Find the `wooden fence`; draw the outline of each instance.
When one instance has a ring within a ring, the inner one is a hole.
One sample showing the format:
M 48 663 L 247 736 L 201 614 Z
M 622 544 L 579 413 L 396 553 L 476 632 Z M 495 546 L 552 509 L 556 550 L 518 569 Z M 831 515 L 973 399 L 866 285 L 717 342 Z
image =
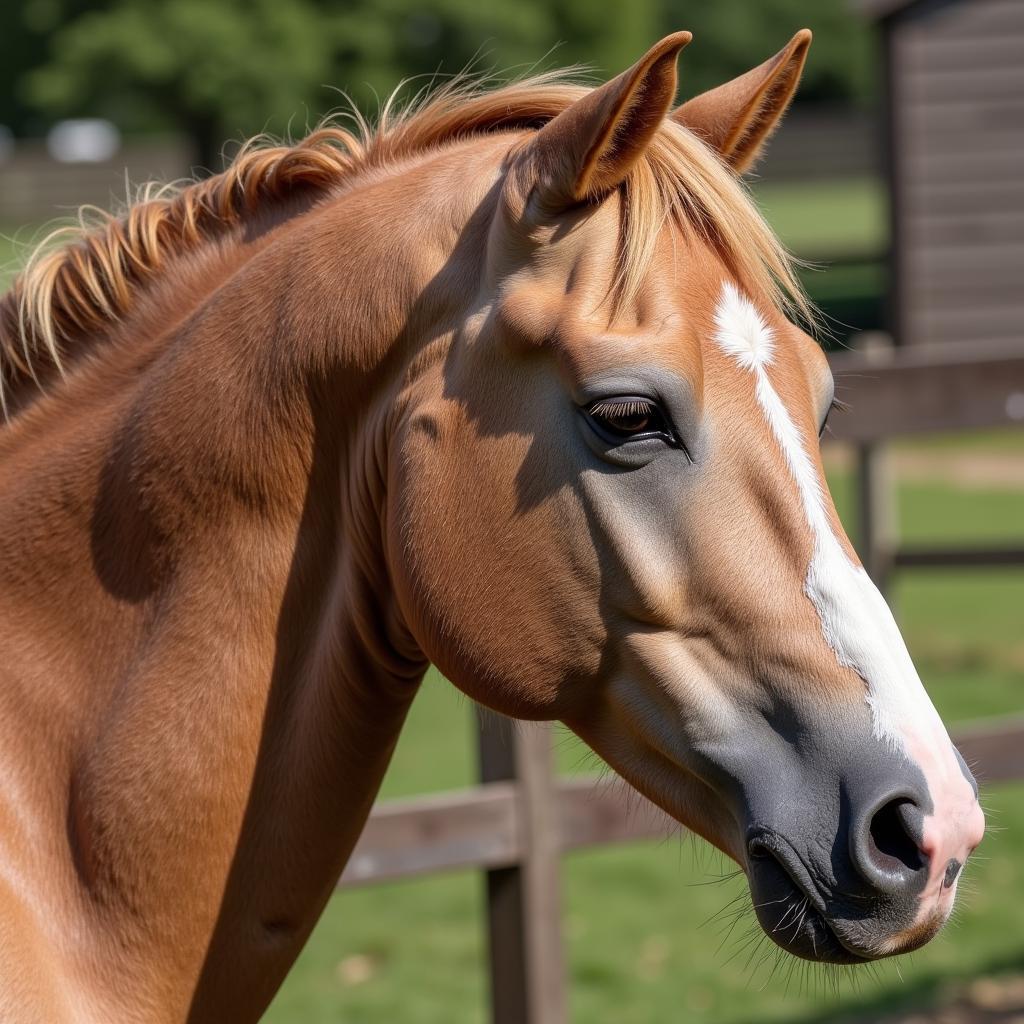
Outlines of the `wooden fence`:
M 481 785 L 469 790 L 380 804 L 375 809 L 339 884 L 349 886 L 459 868 L 483 869 L 486 874 L 492 1021 L 496 1024 L 563 1024 L 567 1018 L 559 875 L 562 854 L 581 847 L 661 836 L 679 827 L 658 809 L 623 786 L 586 778 L 558 778 L 554 772 L 551 728 L 537 725 L 517 725 L 489 712 L 480 712 L 479 759 Z M 895 570 L 943 567 L 1024 565 L 1024 546 L 1019 539 L 1005 546 L 928 548 L 901 546 L 891 526 L 892 497 L 885 474 L 885 442 L 898 436 L 1024 423 L 1024 348 L 946 345 L 939 350 L 888 350 L 869 355 L 846 353 L 833 358 L 838 393 L 852 409 L 833 417 L 834 440 L 854 444 L 857 452 L 859 549 L 866 565 L 883 587 Z M 1024 717 L 1007 716 L 959 730 L 953 739 L 985 782 L 1024 779 Z
M 51 158 L 42 140 L 19 140 L 13 152 L 0 162 L 0 229 L 9 230 L 19 225 L 47 222 L 52 219 L 73 216 L 80 205 L 91 204 L 106 209 L 124 204 L 133 188 L 150 181 L 172 182 L 191 176 L 194 162 L 192 148 L 188 141 L 174 136 L 132 139 L 108 160 L 88 163 L 61 163 Z

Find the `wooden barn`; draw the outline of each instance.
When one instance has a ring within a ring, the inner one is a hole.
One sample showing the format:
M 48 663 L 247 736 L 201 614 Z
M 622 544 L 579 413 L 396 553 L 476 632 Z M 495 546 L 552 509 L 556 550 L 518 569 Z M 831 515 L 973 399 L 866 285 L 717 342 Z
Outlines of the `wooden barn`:
M 890 327 L 898 345 L 927 345 L 952 341 L 1024 342 L 1024 0 L 860 0 L 860 9 L 878 21 L 884 47 L 886 70 L 886 159 L 890 185 L 892 233 Z

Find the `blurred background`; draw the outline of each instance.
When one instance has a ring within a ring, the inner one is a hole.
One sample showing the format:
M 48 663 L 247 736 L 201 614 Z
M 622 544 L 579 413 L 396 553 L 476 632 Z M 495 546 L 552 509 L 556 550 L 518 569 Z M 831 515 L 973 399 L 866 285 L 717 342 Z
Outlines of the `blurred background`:
M 619 4 L 577 0 L 7 0 L 0 7 L 0 284 L 8 281 L 42 227 L 86 202 L 107 207 L 125 198 L 127 181 L 168 180 L 218 170 L 239 142 L 260 131 L 299 136 L 347 95 L 370 116 L 401 79 L 474 69 L 510 74 L 581 63 L 599 80 L 628 66 L 660 35 L 685 27 L 695 35 L 680 61 L 682 99 L 761 63 L 804 25 L 816 34 L 799 97 L 749 187 L 788 247 L 810 264 L 803 279 L 831 328 L 827 345 L 879 353 L 879 361 L 948 358 L 927 353 L 992 353 L 1020 381 L 1024 254 L 1024 65 L 1024 5 L 1018 0 L 637 0 Z M 753 922 L 715 915 L 745 888 L 716 856 L 688 839 L 626 844 L 573 854 L 563 861 L 564 915 L 573 1020 L 581 1024 L 669 1022 L 1024 1021 L 1024 784 L 987 786 L 984 799 L 994 829 L 968 871 L 958 917 L 940 939 L 901 962 L 846 976 L 750 958 L 745 942 Z M 929 431 L 902 430 L 886 445 L 828 445 L 827 462 L 837 502 L 854 535 L 870 539 L 922 676 L 948 723 L 1022 713 L 1024 702 L 1024 387 L 1009 382 L 1004 412 L 932 418 Z M 267 1017 L 273 1024 L 390 1021 L 406 1024 L 467 1024 L 488 1019 L 483 891 L 477 872 L 456 873 L 350 890 L 336 897 Z M 406 797 L 472 785 L 477 776 L 472 708 L 433 672 L 416 702 L 381 796 Z M 1002 550 L 1007 557 L 937 561 L 918 570 L 893 554 L 901 547 Z M 570 736 L 562 736 L 557 753 L 563 772 L 593 771 L 596 765 Z M 869 525 L 855 483 L 881 479 Z

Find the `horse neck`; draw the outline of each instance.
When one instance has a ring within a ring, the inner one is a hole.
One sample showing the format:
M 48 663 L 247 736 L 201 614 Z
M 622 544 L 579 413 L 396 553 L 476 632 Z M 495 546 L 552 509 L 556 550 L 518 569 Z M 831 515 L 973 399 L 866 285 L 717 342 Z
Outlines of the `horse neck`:
M 341 203 L 290 227 L 215 292 L 127 388 L 115 388 L 109 404 L 67 411 L 82 429 L 28 431 L 27 451 L 0 461 L 0 480 L 16 488 L 18 455 L 31 463 L 47 444 L 64 445 L 48 483 L 35 474 L 16 503 L 0 486 L 2 510 L 46 505 L 42 487 L 75 491 L 74 520 L 57 517 L 11 560 L 13 597 L 50 609 L 24 662 L 39 705 L 61 706 L 67 758 L 55 758 L 54 820 L 68 822 L 78 881 L 128 944 L 159 944 L 163 976 L 179 976 L 197 1005 L 241 1020 L 240 1003 L 265 1004 L 307 936 L 362 828 L 425 664 L 392 593 L 384 548 L 389 414 L 415 351 L 391 310 L 367 309 L 366 293 L 418 295 L 425 280 L 388 283 L 388 266 L 366 264 L 365 231 L 374 221 Z M 351 283 L 354 257 L 345 249 L 362 241 L 361 287 Z M 14 552 L 19 522 L 2 523 L 4 551 Z M 362 308 L 360 322 L 346 324 L 338 309 Z

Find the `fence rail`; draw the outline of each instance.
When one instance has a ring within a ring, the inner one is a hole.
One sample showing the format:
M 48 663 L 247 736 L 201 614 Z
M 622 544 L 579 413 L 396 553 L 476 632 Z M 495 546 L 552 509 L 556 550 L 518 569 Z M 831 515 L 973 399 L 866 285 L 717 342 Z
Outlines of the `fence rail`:
M 520 863 L 530 847 L 524 825 L 527 802 L 514 784 L 503 782 L 484 784 L 476 788 L 383 803 L 375 810 L 340 881 L 340 889 L 443 871 L 470 868 L 496 869 Z M 600 845 L 664 837 L 680 830 L 681 825 L 618 779 L 579 777 L 559 780 L 554 787 L 555 846 L 560 854 Z M 964 757 L 976 766 L 984 783 L 1024 779 L 1024 715 L 976 722 L 957 730 L 953 738 Z M 520 727 L 541 739 L 549 727 L 532 723 Z
M 559 861 L 566 852 L 583 847 L 663 836 L 681 827 L 619 780 L 555 777 L 552 765 L 552 728 L 543 724 L 516 725 L 489 712 L 480 712 L 480 787 L 377 805 L 339 884 L 344 887 L 461 868 L 477 868 L 486 871 L 492 1018 L 493 1024 L 565 1024 L 566 1002 L 559 887 Z M 894 436 L 1024 423 L 1024 351 L 990 346 L 949 346 L 940 351 L 902 350 L 838 355 L 832 361 L 838 393 L 852 410 L 834 418 L 833 437 L 857 446 L 859 551 L 870 572 L 884 587 L 895 568 L 1021 566 L 1024 550 L 1018 541 L 995 547 L 912 547 L 899 545 L 892 527 L 892 498 L 885 466 L 884 442 Z M 962 727 L 953 738 L 984 783 L 1024 779 L 1024 719 L 1024 715 L 989 720 Z
M 172 182 L 192 174 L 193 152 L 187 140 L 171 136 L 133 139 L 108 160 L 94 163 L 60 163 L 51 158 L 41 140 L 19 141 L 13 153 L 0 161 L 0 226 L 10 229 L 13 225 L 47 222 L 54 218 L 72 216 L 81 204 L 93 204 L 104 209 L 124 204 L 132 188 L 150 181 Z
M 1024 348 L 1020 345 L 948 342 L 939 347 L 873 347 L 868 353 L 846 352 L 833 355 L 830 361 L 835 376 L 837 397 L 850 405 L 850 411 L 834 417 L 830 427 L 833 440 L 861 444 L 880 443 L 900 436 L 1024 424 Z

